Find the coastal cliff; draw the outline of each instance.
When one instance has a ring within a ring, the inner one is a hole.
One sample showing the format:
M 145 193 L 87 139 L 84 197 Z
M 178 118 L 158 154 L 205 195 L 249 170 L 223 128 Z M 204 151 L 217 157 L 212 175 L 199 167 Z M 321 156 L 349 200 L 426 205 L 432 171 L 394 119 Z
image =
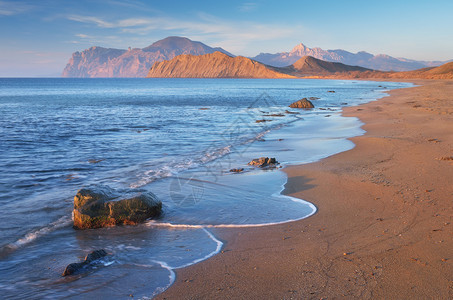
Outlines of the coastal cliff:
M 200 55 L 217 51 L 228 54 L 230 54 L 221 48 L 212 48 L 200 42 L 192 41 L 190 39 L 181 37 L 168 37 L 142 49 L 137 48 L 128 50 L 97 47 L 92 47 L 81 52 L 75 52 L 72 56 L 62 73 L 62 77 L 80 77 L 84 78 L 103 77 L 145 77 L 154 62 L 171 59 L 182 54 L 187 54 Z

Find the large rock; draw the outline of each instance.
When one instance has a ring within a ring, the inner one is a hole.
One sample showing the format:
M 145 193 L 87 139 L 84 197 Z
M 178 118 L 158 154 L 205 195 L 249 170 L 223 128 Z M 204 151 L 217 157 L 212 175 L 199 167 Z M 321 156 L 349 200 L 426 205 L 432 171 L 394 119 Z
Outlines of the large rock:
M 314 106 L 312 102 L 306 98 L 304 98 L 295 102 L 290 105 L 289 106 L 289 107 L 294 108 L 314 108 Z
M 254 159 L 248 163 L 249 165 L 256 166 L 261 168 L 268 167 L 276 167 L 277 164 L 279 164 L 276 160 L 275 158 L 264 157 L 260 157 L 262 158 Z
M 162 204 L 153 193 L 147 191 L 130 189 L 114 190 L 108 186 L 95 185 L 79 190 L 74 198 L 74 208 L 73 212 L 74 220 L 74 228 L 78 229 L 97 228 L 122 224 L 127 225 L 134 225 L 149 218 L 156 217 L 161 214 Z

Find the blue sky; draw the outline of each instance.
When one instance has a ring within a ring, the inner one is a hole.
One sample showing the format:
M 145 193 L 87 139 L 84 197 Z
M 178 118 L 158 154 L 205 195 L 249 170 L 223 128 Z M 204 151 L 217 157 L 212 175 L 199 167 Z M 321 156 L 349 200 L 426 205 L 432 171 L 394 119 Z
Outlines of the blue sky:
M 94 46 L 121 48 L 143 48 L 158 40 L 172 35 L 183 36 L 203 42 L 210 46 L 219 46 L 237 55 L 254 56 L 262 52 L 277 52 L 288 51 L 301 42 L 310 47 L 320 47 L 324 49 L 342 49 L 353 52 L 366 51 L 375 54 L 385 53 L 393 56 L 421 60 L 453 60 L 453 0 L 408 1 L 404 0 L 358 1 L 353 0 L 333 1 L 271 1 L 263 0 L 197 1 L 81 0 L 0 0 L 0 76 L 58 76 L 73 53 Z

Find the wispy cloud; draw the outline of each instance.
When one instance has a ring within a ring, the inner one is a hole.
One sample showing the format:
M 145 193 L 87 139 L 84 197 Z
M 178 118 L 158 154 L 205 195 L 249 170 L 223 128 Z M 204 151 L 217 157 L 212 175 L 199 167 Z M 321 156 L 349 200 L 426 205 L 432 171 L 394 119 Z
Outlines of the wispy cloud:
M 115 20 L 109 20 L 94 16 L 71 15 L 66 18 L 70 20 L 93 25 L 100 28 L 117 29 L 119 33 L 127 33 L 129 37 L 138 36 L 153 36 L 157 35 L 162 36 L 162 32 L 171 35 L 183 35 L 192 38 L 196 38 L 208 43 L 215 43 L 214 46 L 220 45 L 230 51 L 240 51 L 244 49 L 252 43 L 273 40 L 283 38 L 290 37 L 303 30 L 300 26 L 283 25 L 266 23 L 261 23 L 245 21 L 233 21 L 220 18 L 204 13 L 198 13 L 193 20 L 181 20 L 170 17 L 140 18 L 130 18 Z
M 71 15 L 66 17 L 68 18 L 67 19 L 78 22 L 85 23 L 93 24 L 103 28 L 109 28 L 118 27 L 113 23 L 105 21 L 100 18 L 92 16 L 91 16 Z
M 81 33 L 77 33 L 79 34 L 75 34 L 75 36 L 81 39 L 92 39 L 96 38 L 94 36 Z
M 7 1 L 0 1 L 0 15 L 7 16 L 9 16 L 23 13 L 28 11 L 32 9 L 33 7 L 32 5 L 21 3 L 18 1 L 11 2 Z
M 258 4 L 256 3 L 251 2 L 247 2 L 242 4 L 238 7 L 239 11 L 244 12 L 249 12 L 255 10 L 258 6 Z

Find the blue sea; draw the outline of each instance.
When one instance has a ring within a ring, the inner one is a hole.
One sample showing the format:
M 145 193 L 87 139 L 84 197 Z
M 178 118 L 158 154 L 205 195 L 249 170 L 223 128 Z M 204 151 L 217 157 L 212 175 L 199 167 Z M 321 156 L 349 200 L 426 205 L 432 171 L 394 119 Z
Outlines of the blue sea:
M 94 299 L 150 298 L 168 288 L 175 279 L 174 271 L 209 258 L 221 250 L 223 243 L 213 234 L 213 228 L 263 226 L 303 219 L 317 212 L 316 207 L 308 202 L 281 194 L 287 179 L 281 168 L 262 170 L 246 165 L 252 159 L 265 156 L 277 158 L 281 167 L 312 162 L 355 147 L 347 138 L 364 134 L 359 119 L 342 117 L 341 108 L 380 99 L 389 89 L 409 87 L 406 83 L 331 80 L 275 79 L 74 79 L 65 78 L 16 79 L 0 78 L 0 295 L 6 299 Z M 113 188 L 140 188 L 153 192 L 162 200 L 164 213 L 161 218 L 138 225 L 86 230 L 72 229 L 73 198 L 78 189 L 92 184 L 108 185 Z M 78 275 L 62 277 L 62 272 L 68 264 L 81 261 L 87 254 L 96 249 L 105 249 L 109 255 L 86 272 Z M 314 110 L 290 109 L 288 104 L 305 97 L 316 97 Z M 234 168 L 244 168 L 242 173 L 229 172 Z

